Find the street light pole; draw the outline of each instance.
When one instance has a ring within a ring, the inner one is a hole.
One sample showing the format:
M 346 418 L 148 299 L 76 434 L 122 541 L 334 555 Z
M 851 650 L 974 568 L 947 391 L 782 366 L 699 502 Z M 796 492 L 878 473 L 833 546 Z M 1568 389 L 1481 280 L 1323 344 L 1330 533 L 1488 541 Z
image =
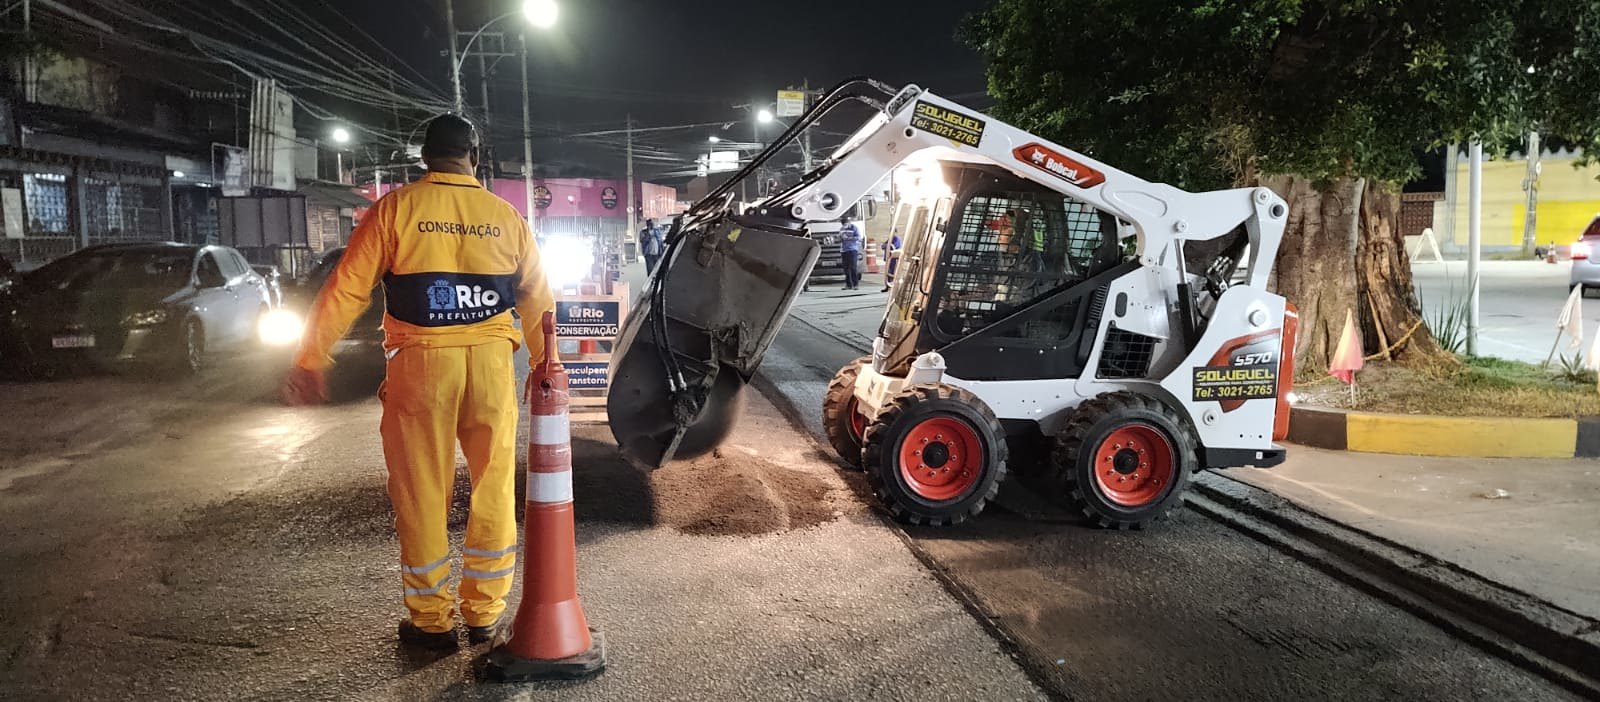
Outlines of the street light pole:
M 1481 247 L 1482 160 L 1482 142 L 1474 138 L 1469 147 L 1468 224 L 1468 258 L 1467 262 L 1468 304 L 1466 351 L 1469 356 L 1477 355 L 1480 309 L 1479 266 Z
M 489 27 L 518 14 L 524 15 L 528 22 L 537 28 L 551 28 L 556 22 L 558 6 L 554 0 L 524 0 L 522 8 L 496 17 L 485 23 L 471 35 L 458 54 L 456 47 L 456 34 L 453 13 L 453 0 L 446 0 L 447 28 L 449 32 L 451 71 L 455 110 L 459 114 L 464 114 L 465 109 L 461 85 L 460 73 L 466 56 L 470 55 L 472 45 Z
M 626 177 L 628 217 L 628 231 L 624 234 L 624 238 L 638 231 L 635 191 L 635 184 L 633 150 L 633 129 L 630 112 L 627 116 L 627 150 Z
M 446 9 L 447 33 L 450 48 L 449 53 L 455 112 L 459 114 L 464 113 L 464 103 L 460 77 L 459 63 L 456 45 L 456 31 L 453 10 L 453 0 L 445 0 Z
M 534 195 L 532 149 L 527 65 L 529 60 L 525 32 L 519 34 L 521 61 L 522 115 L 522 127 L 524 146 L 524 160 L 523 177 L 525 189 L 526 214 L 530 230 L 534 227 Z
M 759 118 L 752 120 L 752 127 L 753 139 L 756 144 L 756 149 L 754 158 L 759 156 L 764 149 L 760 132 L 760 121 Z M 762 171 L 762 167 L 758 167 L 755 174 L 756 178 L 756 192 L 755 199 L 758 200 L 762 199 L 762 194 L 765 187 L 765 182 Z

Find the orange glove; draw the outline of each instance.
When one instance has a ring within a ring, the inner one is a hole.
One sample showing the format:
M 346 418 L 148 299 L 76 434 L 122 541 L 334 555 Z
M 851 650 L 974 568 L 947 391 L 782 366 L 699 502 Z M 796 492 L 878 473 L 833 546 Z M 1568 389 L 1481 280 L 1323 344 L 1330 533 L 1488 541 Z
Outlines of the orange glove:
M 285 377 L 280 387 L 280 398 L 283 403 L 290 406 L 304 406 L 328 403 L 329 396 L 325 372 L 296 366 L 292 368 Z

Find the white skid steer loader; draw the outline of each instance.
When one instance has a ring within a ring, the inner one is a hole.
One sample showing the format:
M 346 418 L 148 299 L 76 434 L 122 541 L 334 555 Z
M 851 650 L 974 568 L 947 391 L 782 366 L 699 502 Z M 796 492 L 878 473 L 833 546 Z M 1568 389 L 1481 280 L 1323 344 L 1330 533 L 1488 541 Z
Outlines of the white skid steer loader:
M 951 525 L 979 513 L 998 490 L 1014 454 L 1023 472 L 1033 469 L 1056 498 L 1105 528 L 1141 528 L 1176 507 L 1194 470 L 1249 465 L 1270 468 L 1286 456 L 1273 442 L 1287 433 L 1296 316 L 1291 304 L 1266 289 L 1288 213 L 1284 202 L 1266 187 L 1195 193 L 1144 180 L 910 85 L 898 91 L 864 78 L 842 82 L 745 169 L 673 223 L 664 258 L 618 339 L 608 411 L 613 434 L 629 459 L 646 468 L 709 451 L 728 435 L 739 412 L 739 399 L 819 255 L 816 239 L 831 233 L 875 183 L 897 168 L 897 229 L 904 241 L 899 268 L 871 355 L 845 366 L 830 385 L 822 414 L 830 442 L 848 464 L 864 468 L 884 508 L 904 522 Z M 740 213 L 730 207 L 732 188 L 829 110 L 851 99 L 876 106 L 879 113 L 796 185 Z

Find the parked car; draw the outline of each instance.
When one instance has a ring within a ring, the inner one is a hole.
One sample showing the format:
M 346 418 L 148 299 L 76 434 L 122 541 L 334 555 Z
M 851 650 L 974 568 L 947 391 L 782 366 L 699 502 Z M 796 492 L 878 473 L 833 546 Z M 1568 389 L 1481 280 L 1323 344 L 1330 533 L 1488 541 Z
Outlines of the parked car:
M 1594 259 L 1595 248 L 1600 246 L 1600 215 L 1597 215 L 1581 234 L 1578 240 L 1569 248 L 1572 261 L 1568 290 L 1578 288 L 1581 284 L 1585 297 L 1590 289 L 1600 288 L 1600 260 Z
M 300 314 L 302 318 L 306 317 L 317 296 L 346 252 L 346 247 L 337 247 L 327 251 L 315 262 L 306 276 L 298 280 L 286 293 L 286 307 Z M 373 290 L 372 302 L 351 326 L 342 343 L 346 345 L 356 345 L 370 348 L 381 353 L 384 334 L 382 326 L 385 309 L 382 289 L 381 285 Z
M 106 365 L 153 363 L 188 372 L 199 370 L 212 355 L 250 345 L 257 337 L 257 323 L 273 308 L 266 283 L 234 248 L 166 243 L 108 243 L 84 248 L 16 278 L 6 304 L 2 334 L 10 346 L 37 366 L 88 361 Z

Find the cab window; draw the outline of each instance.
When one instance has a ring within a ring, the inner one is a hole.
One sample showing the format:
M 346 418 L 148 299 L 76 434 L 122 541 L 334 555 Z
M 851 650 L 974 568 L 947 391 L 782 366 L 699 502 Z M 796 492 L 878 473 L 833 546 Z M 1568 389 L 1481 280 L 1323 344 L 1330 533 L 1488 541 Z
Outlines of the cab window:
M 1116 265 L 1121 260 L 1115 217 L 1053 191 L 994 191 L 971 196 L 958 213 L 941 272 L 944 278 L 936 325 L 940 335 L 954 340 L 997 322 L 1041 298 L 1077 284 Z M 1036 339 L 1063 339 L 1073 330 L 1070 310 L 1010 330 L 1006 334 Z
M 201 254 L 197 267 L 197 278 L 200 288 L 219 287 L 226 284 L 227 279 L 212 252 L 206 252 Z

